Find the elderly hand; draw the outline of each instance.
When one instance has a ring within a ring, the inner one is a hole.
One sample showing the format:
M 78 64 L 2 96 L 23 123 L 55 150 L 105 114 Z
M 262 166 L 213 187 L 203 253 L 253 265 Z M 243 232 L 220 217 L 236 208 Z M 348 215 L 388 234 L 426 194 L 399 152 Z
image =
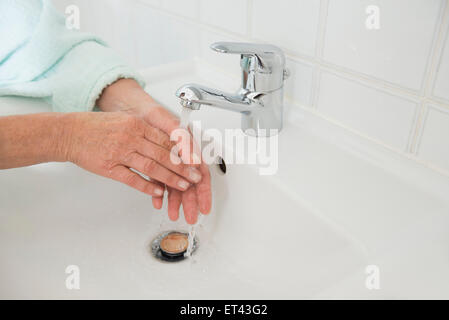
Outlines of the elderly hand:
M 194 183 L 199 182 L 202 178 L 201 174 L 198 169 L 184 164 L 179 160 L 175 165 L 170 159 L 170 148 L 171 144 L 168 135 L 158 129 L 151 126 L 139 117 L 122 112 L 100 113 L 87 112 L 83 113 L 74 113 L 66 115 L 66 152 L 68 160 L 89 171 L 121 182 L 152 196 L 161 197 L 164 191 L 160 184 L 146 180 L 129 168 L 132 168 L 146 175 L 152 179 L 162 182 L 174 190 L 185 191 Z
M 134 80 L 128 79 L 124 79 L 116 82 L 105 89 L 97 104 L 104 111 L 116 111 L 120 110 L 139 117 L 152 127 L 157 128 L 169 135 L 175 130 L 179 128 L 179 119 L 152 99 Z M 198 212 L 208 214 L 211 209 L 211 181 L 208 166 L 203 162 L 196 168 L 200 171 L 202 178 L 200 182 L 191 185 L 188 189 L 183 191 L 173 187 L 163 181 L 156 178 L 154 182 L 162 188 L 167 184 L 168 194 L 168 213 L 171 220 L 178 220 L 180 206 L 182 203 L 185 219 L 189 224 L 193 224 L 197 222 Z M 162 206 L 163 198 L 156 195 L 153 198 L 153 206 L 159 210 Z

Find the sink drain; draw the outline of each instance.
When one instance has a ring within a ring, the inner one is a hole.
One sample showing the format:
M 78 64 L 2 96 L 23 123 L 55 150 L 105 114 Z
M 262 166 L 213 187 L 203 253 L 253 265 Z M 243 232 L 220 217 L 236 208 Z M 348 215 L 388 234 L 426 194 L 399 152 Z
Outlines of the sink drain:
M 218 157 L 216 161 L 217 165 L 219 169 L 222 174 L 226 174 L 227 169 L 226 164 L 224 161 L 225 160 L 221 157 Z
M 181 261 L 185 259 L 185 254 L 187 250 L 189 243 L 188 237 L 189 237 L 188 233 L 181 232 L 177 231 L 166 231 L 157 236 L 151 243 L 151 252 L 154 257 L 162 261 L 171 262 L 176 262 Z M 194 236 L 192 250 L 192 255 L 198 246 L 198 240 Z

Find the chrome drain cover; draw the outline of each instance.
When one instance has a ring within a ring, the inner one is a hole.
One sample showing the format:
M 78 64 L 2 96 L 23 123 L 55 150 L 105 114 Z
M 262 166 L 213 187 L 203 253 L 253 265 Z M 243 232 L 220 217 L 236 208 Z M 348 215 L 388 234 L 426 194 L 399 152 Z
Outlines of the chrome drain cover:
M 167 262 L 176 262 L 184 260 L 186 258 L 185 256 L 189 243 L 189 237 L 188 233 L 176 231 L 167 231 L 158 235 L 151 243 L 151 248 L 150 246 L 151 253 L 156 259 Z M 194 237 L 193 242 L 192 251 L 191 253 L 193 254 L 198 246 L 198 241 L 197 237 Z

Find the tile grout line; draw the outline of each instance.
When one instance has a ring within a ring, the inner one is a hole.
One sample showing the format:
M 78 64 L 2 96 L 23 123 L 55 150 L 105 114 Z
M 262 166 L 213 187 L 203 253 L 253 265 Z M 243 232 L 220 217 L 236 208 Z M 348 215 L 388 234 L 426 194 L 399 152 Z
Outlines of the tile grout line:
M 449 0 L 446 0 L 442 5 L 441 11 L 441 15 L 438 20 L 438 25 L 436 29 L 436 36 L 432 47 L 426 72 L 424 78 L 423 88 L 421 96 L 425 97 L 432 97 L 432 92 L 433 80 L 436 75 L 439 62 L 443 50 L 443 46 L 445 42 L 445 36 L 446 30 L 448 26 L 449 20 Z
M 253 0 L 247 0 L 247 5 L 246 3 L 247 9 L 246 34 L 248 38 L 251 38 L 253 32 L 252 28 L 253 16 L 252 12 L 253 6 L 254 5 Z
M 411 147 L 410 153 L 417 157 L 418 157 L 418 154 L 421 141 L 421 138 L 423 134 L 426 121 L 428 113 L 428 106 L 424 99 L 423 101 L 420 110 L 419 119 L 419 123 L 417 124 L 416 131 L 415 131 Z
M 417 155 L 420 137 L 425 129 L 425 116 L 427 113 L 427 101 L 432 100 L 432 93 L 433 87 L 437 73 L 437 71 L 445 40 L 445 35 L 449 18 L 449 0 L 446 0 L 442 5 L 441 10 L 441 14 L 438 20 L 436 29 L 435 27 L 436 34 L 429 58 L 426 72 L 423 81 L 423 87 L 421 91 L 421 101 L 419 107 L 419 112 L 412 131 L 409 138 L 409 146 L 407 152 Z
M 316 41 L 315 59 L 321 61 L 322 59 L 325 41 L 326 29 L 328 12 L 329 0 L 321 0 L 320 4 L 320 8 L 319 19 L 317 36 Z
M 440 105 L 449 110 L 449 100 L 448 100 L 441 98 L 433 96 L 431 97 L 427 97 L 425 98 L 427 102 L 434 104 Z
M 311 109 L 317 109 L 318 105 L 318 101 L 320 90 L 321 70 L 318 63 L 322 61 L 323 52 L 325 43 L 325 37 L 327 20 L 329 1 L 327 0 L 320 0 L 320 6 L 319 19 L 317 36 L 316 41 L 315 55 L 314 60 L 315 60 L 314 65 L 312 79 L 312 92 L 310 93 L 311 99 L 310 97 Z
M 424 118 L 426 106 L 426 105 L 423 99 L 417 106 L 417 110 L 415 112 L 414 121 L 412 125 L 412 127 L 409 134 L 408 143 L 406 153 L 411 153 L 409 154 L 416 155 L 417 153 L 418 145 L 417 143 L 419 134 L 422 131 L 421 128 L 424 128 Z

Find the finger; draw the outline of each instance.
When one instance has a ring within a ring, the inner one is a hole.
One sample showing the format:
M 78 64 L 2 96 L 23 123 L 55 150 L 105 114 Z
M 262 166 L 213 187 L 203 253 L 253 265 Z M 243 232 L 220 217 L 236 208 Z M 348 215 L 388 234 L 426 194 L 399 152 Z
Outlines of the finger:
M 179 217 L 179 210 L 182 200 L 182 193 L 179 191 L 171 188 L 167 188 L 168 190 L 168 214 L 169 218 L 173 221 L 176 221 Z
M 133 153 L 124 161 L 124 165 L 131 167 L 136 170 L 142 173 L 155 180 L 157 180 L 169 186 L 182 191 L 186 190 L 190 186 L 189 182 L 166 168 L 160 165 L 159 163 L 152 159 L 147 158 L 137 153 Z
M 171 112 L 155 102 L 155 107 L 149 108 L 144 120 L 152 126 L 160 129 L 170 135 L 172 131 L 178 128 L 180 123 L 179 118 L 172 113 Z
M 161 197 L 152 197 L 152 203 L 154 208 L 158 210 L 160 210 L 162 208 L 163 204 L 163 198 Z
M 165 133 L 161 130 L 157 128 L 148 125 L 146 126 L 145 127 L 145 139 L 154 143 L 170 151 L 174 144 L 170 139 L 169 135 Z
M 181 176 L 189 180 L 194 183 L 198 183 L 202 177 L 200 171 L 193 167 L 184 164 L 177 156 L 161 146 L 153 143 L 146 140 L 142 140 L 138 147 L 137 151 L 145 157 L 153 159 L 161 165 Z
M 109 173 L 111 178 L 117 181 L 124 183 L 133 188 L 152 196 L 161 197 L 164 191 L 160 186 L 156 184 L 146 180 L 136 173 L 123 166 L 119 165 L 111 169 Z
M 177 139 L 180 122 L 179 118 L 172 113 L 170 111 L 159 105 L 148 109 L 148 111 L 145 116 L 145 121 L 153 127 L 160 129 L 169 135 L 170 139 L 175 138 L 173 141 L 178 142 L 178 139 Z M 189 164 L 193 164 L 197 166 L 201 162 L 200 150 L 198 146 L 194 143 L 193 139 L 190 139 L 190 142 L 185 144 L 181 149 L 181 157 L 184 163 Z M 184 128 L 180 130 L 186 131 Z
M 182 128 L 178 128 L 173 130 L 170 137 L 175 142 L 179 152 L 178 152 L 183 162 L 190 165 L 197 166 L 201 163 L 201 158 L 200 156 L 201 152 L 197 144 L 194 140 L 192 135 L 188 129 Z
M 154 208 L 157 209 L 161 209 L 163 205 L 163 196 L 159 197 L 152 196 L 152 203 Z M 161 189 L 164 189 L 165 191 L 165 185 L 156 180 L 152 180 L 153 183 L 161 187 Z
M 195 186 L 191 186 L 189 189 L 182 193 L 182 203 L 184 215 L 185 219 L 188 224 L 194 224 L 197 222 L 198 212 L 197 196 L 196 195 Z
M 196 194 L 197 196 L 199 209 L 202 214 L 209 214 L 211 210 L 212 202 L 211 182 L 211 178 L 208 166 L 204 162 L 200 165 L 199 169 L 202 175 L 202 179 L 196 186 Z

